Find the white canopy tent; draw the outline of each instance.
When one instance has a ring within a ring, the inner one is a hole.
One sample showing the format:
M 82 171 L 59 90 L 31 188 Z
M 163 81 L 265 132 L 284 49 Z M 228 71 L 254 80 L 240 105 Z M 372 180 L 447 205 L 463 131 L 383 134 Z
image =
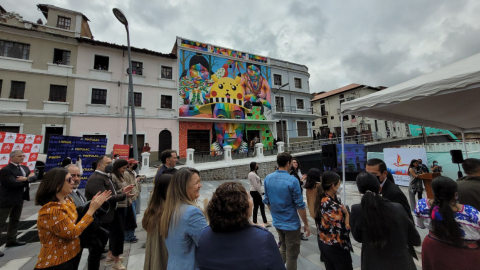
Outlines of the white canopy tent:
M 440 69 L 367 96 L 341 104 L 342 152 L 342 162 L 343 178 L 345 182 L 345 166 L 343 128 L 343 114 L 351 114 L 393 121 L 415 124 L 425 126 L 452 130 L 461 132 L 464 141 L 464 132 L 480 132 L 480 126 L 480 79 L 480 53 L 444 67 Z M 345 192 L 343 198 L 345 202 Z

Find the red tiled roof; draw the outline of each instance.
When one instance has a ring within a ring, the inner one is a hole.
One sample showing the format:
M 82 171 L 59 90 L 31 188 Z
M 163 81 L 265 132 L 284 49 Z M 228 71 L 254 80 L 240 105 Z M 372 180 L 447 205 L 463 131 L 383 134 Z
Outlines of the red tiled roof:
M 321 99 L 337 94 L 353 89 L 359 87 L 364 86 L 365 85 L 356 84 L 355 83 L 327 92 L 319 95 L 317 95 L 310 101 L 315 101 Z

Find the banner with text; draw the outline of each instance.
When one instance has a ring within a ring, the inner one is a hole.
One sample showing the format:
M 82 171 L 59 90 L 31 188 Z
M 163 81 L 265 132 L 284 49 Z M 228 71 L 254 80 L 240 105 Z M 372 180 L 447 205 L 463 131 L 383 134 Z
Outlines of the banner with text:
M 387 170 L 391 172 L 395 181 L 397 185 L 405 186 L 409 186 L 410 178 L 408 171 L 410 163 L 413 159 L 422 159 L 424 164 L 428 164 L 427 156 L 425 148 L 384 148 L 384 160 L 387 166 Z
M 129 145 L 115 144 L 114 143 L 113 149 L 113 153 L 114 157 L 117 153 L 118 154 L 120 159 L 127 159 L 128 161 L 129 155 Z
M 41 144 L 43 140 L 43 136 L 39 135 L 24 134 L 4 132 L 0 132 L 0 169 L 4 167 L 9 164 L 10 160 L 10 153 L 15 150 L 20 150 L 24 152 L 25 156 L 24 161 L 22 164 L 26 166 L 33 172 L 34 170 Z
M 88 179 L 93 172 L 92 163 L 95 162 L 98 157 L 106 154 L 107 138 L 98 138 L 78 137 L 70 136 L 52 135 L 49 142 L 49 146 L 45 168 L 45 172 L 56 167 L 60 167 L 62 162 L 65 158 L 70 157 L 75 164 L 79 157 L 82 161 L 83 171 L 79 188 L 84 188 Z

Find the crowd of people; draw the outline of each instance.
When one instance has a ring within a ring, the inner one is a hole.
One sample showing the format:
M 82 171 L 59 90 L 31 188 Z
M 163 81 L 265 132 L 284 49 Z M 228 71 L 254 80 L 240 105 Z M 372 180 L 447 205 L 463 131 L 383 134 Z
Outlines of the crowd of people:
M 287 153 L 277 154 L 277 169 L 262 180 L 258 174 L 258 163 L 252 162 L 248 173 L 249 191 L 239 182 L 226 181 L 217 188 L 203 210 L 197 204 L 202 186 L 201 173 L 193 168 L 176 169 L 177 153 L 171 149 L 161 153 L 162 166 L 158 169 L 150 199 L 141 223 L 147 233 L 144 270 L 171 269 L 244 269 L 247 264 L 249 269 L 296 269 L 302 240 L 307 240 L 311 233 L 307 212 L 314 221 L 320 258 L 327 270 L 352 269 L 352 237 L 361 244 L 361 269 L 417 269 L 413 260 L 418 259 L 414 247 L 422 245 L 422 268 L 427 270 L 442 269 L 477 269 L 480 264 L 480 211 L 480 159 L 467 159 L 461 164 L 467 176 L 456 181 L 444 176 L 437 177 L 432 181 L 433 199 L 422 198 L 423 184 L 420 175 L 428 172 L 428 167 L 422 164 L 422 160 L 412 160 L 408 170 L 412 180 L 408 189 L 410 202 L 395 182 L 381 159 L 368 159 L 365 172 L 358 173 L 356 184 L 361 197 L 361 203 L 347 206 L 341 202 L 342 187 L 340 175 L 332 171 L 322 172 L 315 168 L 302 175 L 300 161 Z M 136 204 L 141 186 L 135 173 L 136 160 L 117 159 L 113 163 L 109 156 L 100 156 L 94 164 L 95 171 L 87 181 L 84 194 L 78 191 L 81 173 L 80 164 L 65 161 L 64 167 L 55 168 L 46 173 L 37 191 L 35 203 L 40 206 L 37 223 L 41 247 L 35 269 L 77 269 L 84 248 L 89 248 L 88 269 L 99 269 L 102 254 L 107 253 L 105 260 L 112 263 L 111 269 L 125 269 L 122 255 L 125 242 L 135 242 Z M 27 167 L 21 165 L 24 156 L 21 151 L 12 151 L 10 164 L 0 171 L 0 226 L 10 217 L 6 246 L 25 245 L 15 238 L 24 197 L 29 183 L 37 180 Z M 429 233 L 422 241 L 416 227 L 428 229 Z M 442 170 L 435 160 L 430 170 L 435 173 Z M 279 243 L 267 228 L 271 226 L 275 227 Z M 267 220 L 265 204 L 271 213 L 272 223 Z M 257 221 L 258 209 L 262 218 L 262 224 Z

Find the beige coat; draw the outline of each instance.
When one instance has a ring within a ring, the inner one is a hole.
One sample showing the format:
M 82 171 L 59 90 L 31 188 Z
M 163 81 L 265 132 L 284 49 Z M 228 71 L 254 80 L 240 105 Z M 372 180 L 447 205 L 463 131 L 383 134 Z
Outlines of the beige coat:
M 136 180 L 135 176 L 130 171 L 126 170 L 123 175 L 124 178 L 128 185 L 134 184 L 135 185 L 131 192 L 131 194 L 134 194 L 134 196 L 130 198 L 128 198 L 128 202 L 130 206 L 139 196 L 141 190 L 141 186 Z
M 126 181 L 124 180 L 119 180 L 112 172 L 111 177 L 111 179 L 115 186 L 115 191 L 116 189 L 117 194 L 122 194 L 122 190 L 128 185 Z M 127 206 L 127 202 L 128 198 L 123 199 L 125 200 L 119 201 L 118 200 L 117 207 L 122 208 L 126 208 Z
M 158 228 L 158 224 L 153 233 L 147 233 L 147 240 L 145 246 L 145 255 L 144 270 L 166 270 L 168 261 L 168 253 L 164 238 L 160 234 Z

